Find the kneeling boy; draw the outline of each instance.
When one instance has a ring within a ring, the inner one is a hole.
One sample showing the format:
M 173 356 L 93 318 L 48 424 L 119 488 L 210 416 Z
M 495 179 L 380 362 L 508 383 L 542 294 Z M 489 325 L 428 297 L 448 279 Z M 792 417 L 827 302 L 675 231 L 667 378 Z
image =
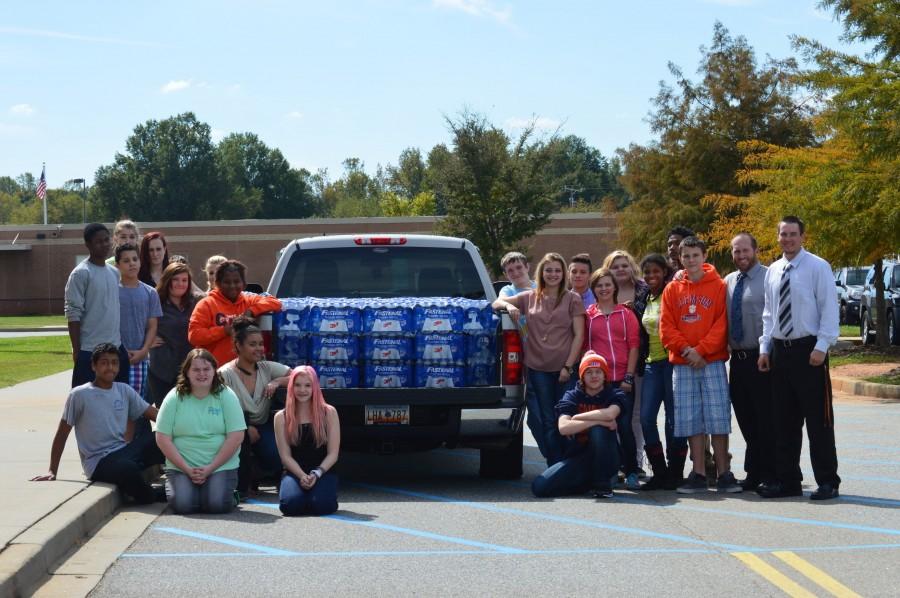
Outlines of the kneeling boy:
M 619 468 L 619 452 L 616 428 L 616 419 L 625 400 L 623 392 L 606 383 L 609 379 L 609 366 L 603 357 L 592 351 L 587 351 L 579 364 L 579 381 L 574 389 L 566 392 L 555 408 L 558 415 L 558 426 L 560 434 L 574 438 L 570 443 L 566 458 L 550 467 L 533 481 L 532 488 L 534 494 L 539 497 L 559 496 L 584 493 L 590 490 L 595 498 L 609 498 L 613 496 L 611 483 Z
M 140 435 L 128 445 L 125 440 L 125 431 L 128 420 L 136 420 L 142 416 L 155 421 L 157 409 L 143 401 L 129 385 L 115 381 L 120 369 L 118 348 L 109 342 L 97 346 L 92 352 L 91 363 L 95 376 L 94 380 L 72 389 L 66 402 L 61 420 L 52 444 L 49 473 L 33 477 L 31 481 L 51 481 L 56 479 L 60 460 L 69 434 L 73 427 L 85 475 L 89 480 L 115 484 L 123 493 L 141 504 L 152 503 L 155 498 L 154 490 L 144 479 L 142 470 L 151 465 L 162 463 L 164 459 L 155 443 L 153 434 Z

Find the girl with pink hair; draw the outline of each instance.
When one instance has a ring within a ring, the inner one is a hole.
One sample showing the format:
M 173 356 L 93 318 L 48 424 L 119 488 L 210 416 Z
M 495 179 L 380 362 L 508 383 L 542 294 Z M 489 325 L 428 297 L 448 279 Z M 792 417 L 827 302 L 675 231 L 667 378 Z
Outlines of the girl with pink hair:
M 337 511 L 337 475 L 331 471 L 337 461 L 340 443 L 340 425 L 336 409 L 325 402 L 315 370 L 309 366 L 303 365 L 292 369 L 288 383 L 285 407 L 274 416 L 274 427 L 277 447 L 284 469 L 279 491 L 280 509 L 285 516 L 310 515 L 326 515 Z

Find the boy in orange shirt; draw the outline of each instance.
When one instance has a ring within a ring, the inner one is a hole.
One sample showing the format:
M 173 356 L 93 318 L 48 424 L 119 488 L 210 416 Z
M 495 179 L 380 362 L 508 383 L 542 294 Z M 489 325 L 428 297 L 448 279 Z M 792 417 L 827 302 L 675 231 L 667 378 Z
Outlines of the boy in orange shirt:
M 708 490 L 703 449 L 705 435 L 711 434 L 718 476 L 717 491 L 733 493 L 742 491 L 731 472 L 727 453 L 728 437 L 731 431 L 731 410 L 725 361 L 728 357 L 726 298 L 726 285 L 713 266 L 706 263 L 706 244 L 695 236 L 681 240 L 680 256 L 685 272 L 683 278 L 669 282 L 662 295 L 660 325 L 660 334 L 663 346 L 669 350 L 669 361 L 673 363 L 673 383 L 675 414 L 674 431 L 675 437 L 689 437 L 693 469 L 686 482 L 676 490 L 684 495 Z

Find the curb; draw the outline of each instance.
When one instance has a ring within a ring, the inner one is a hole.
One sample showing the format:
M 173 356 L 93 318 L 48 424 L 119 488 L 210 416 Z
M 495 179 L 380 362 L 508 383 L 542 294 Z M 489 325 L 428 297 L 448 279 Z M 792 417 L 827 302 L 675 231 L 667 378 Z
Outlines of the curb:
M 56 564 L 88 535 L 95 530 L 116 511 L 122 501 L 114 485 L 101 483 L 92 483 L 53 510 L 11 541 L 0 553 L 0 596 L 29 596 L 38 585 L 47 579 Z
M 874 383 L 856 379 L 831 375 L 831 381 L 833 390 L 839 390 L 851 394 L 877 398 L 900 400 L 900 385 L 893 385 Z
M 69 329 L 65 326 L 45 326 L 43 327 L 18 327 L 0 328 L 0 332 L 9 333 L 32 332 L 58 332 L 61 334 L 67 333 Z

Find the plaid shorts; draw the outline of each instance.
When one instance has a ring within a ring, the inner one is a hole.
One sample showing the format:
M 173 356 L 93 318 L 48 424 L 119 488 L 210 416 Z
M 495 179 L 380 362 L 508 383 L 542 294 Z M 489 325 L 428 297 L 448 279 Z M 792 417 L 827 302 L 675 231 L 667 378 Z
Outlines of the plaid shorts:
M 128 384 L 143 398 L 145 397 L 146 382 L 148 374 L 149 359 L 129 366 Z
M 674 436 L 679 437 L 688 437 L 700 434 L 728 435 L 731 431 L 731 408 L 727 376 L 724 361 L 713 361 L 700 370 L 686 365 L 674 365 L 673 374 L 674 416 Z

